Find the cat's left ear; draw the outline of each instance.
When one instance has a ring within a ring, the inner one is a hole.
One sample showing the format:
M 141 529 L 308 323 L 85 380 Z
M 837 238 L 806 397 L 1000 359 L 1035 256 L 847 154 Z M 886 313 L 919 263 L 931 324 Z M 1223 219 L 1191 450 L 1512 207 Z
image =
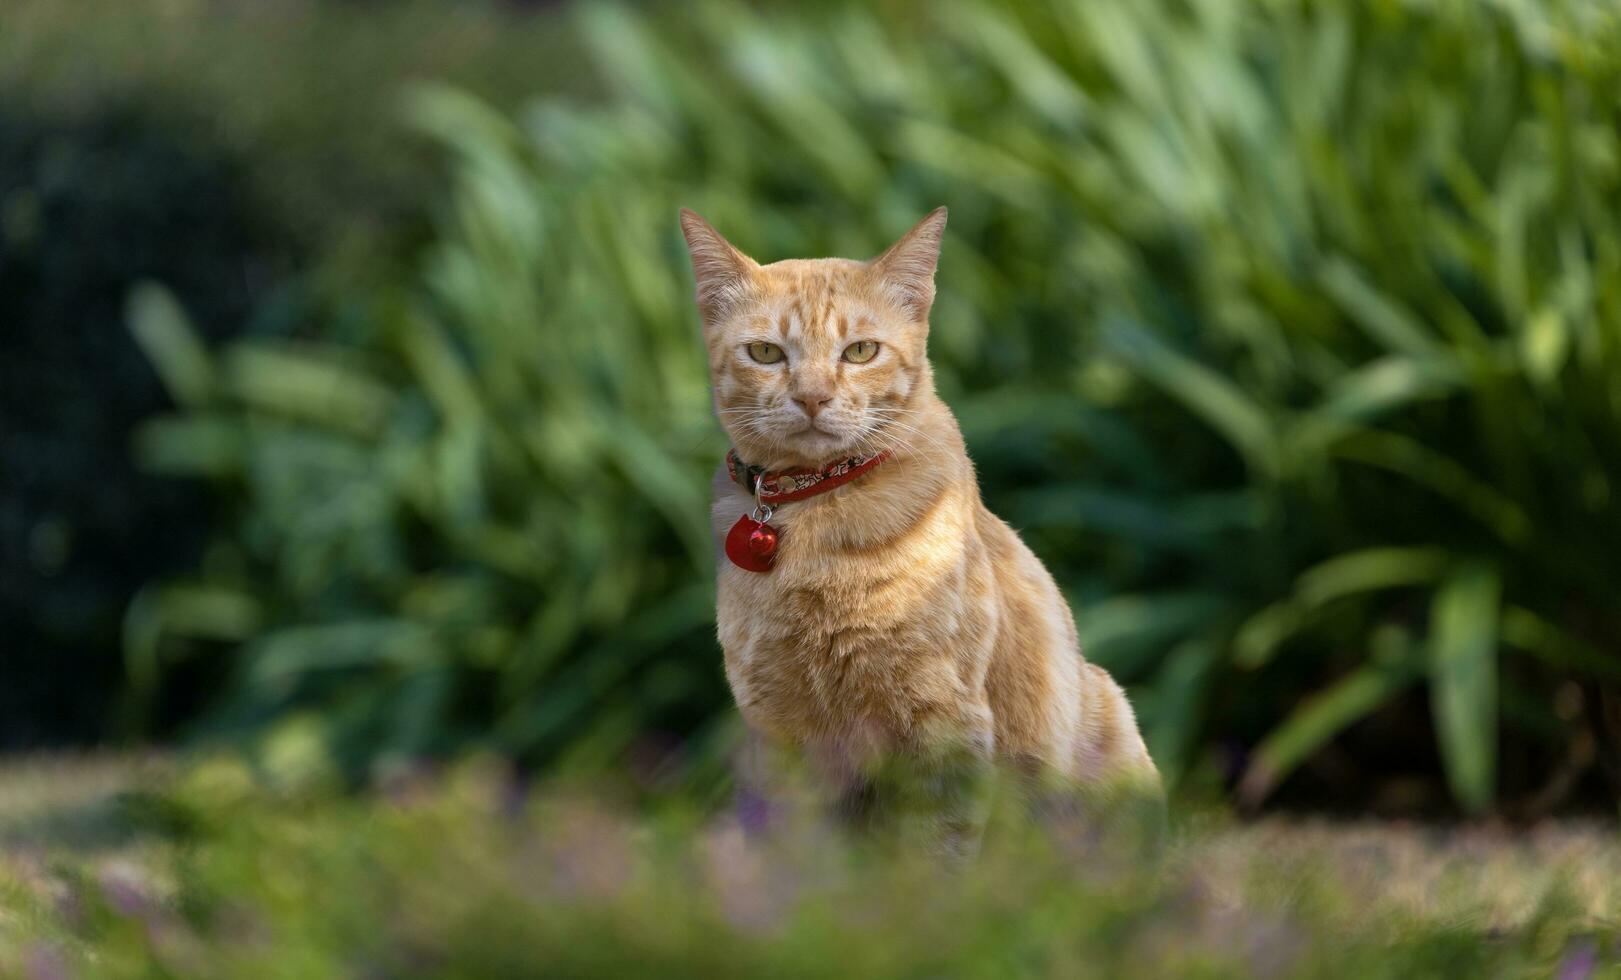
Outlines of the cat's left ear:
M 871 261 L 870 268 L 883 288 L 897 303 L 917 320 L 926 321 L 935 293 L 934 277 L 948 210 L 942 205 L 932 211 L 881 255 Z

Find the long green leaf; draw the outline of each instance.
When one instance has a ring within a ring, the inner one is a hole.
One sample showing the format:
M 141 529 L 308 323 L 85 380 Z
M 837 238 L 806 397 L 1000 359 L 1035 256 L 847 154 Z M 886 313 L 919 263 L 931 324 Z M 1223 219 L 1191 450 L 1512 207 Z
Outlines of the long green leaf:
M 1175 351 L 1161 340 L 1133 322 L 1117 316 L 1107 322 L 1104 333 L 1110 347 L 1146 378 L 1162 388 L 1227 439 L 1253 467 L 1267 475 L 1279 470 L 1279 451 L 1277 437 L 1267 413 L 1229 379 Z
M 1472 812 L 1480 812 L 1490 805 L 1495 791 L 1497 740 L 1497 635 L 1501 582 L 1498 572 L 1489 565 L 1474 562 L 1459 569 L 1438 589 L 1432 605 L 1430 681 L 1438 742 L 1450 786 L 1459 803 Z
M 1341 597 L 1378 590 L 1429 583 L 1439 578 L 1449 560 L 1448 550 L 1438 547 L 1373 547 L 1347 553 L 1325 561 L 1303 572 L 1297 580 L 1296 591 L 1301 600 L 1309 606 L 1319 606 Z
M 1320 281 L 1327 292 L 1345 308 L 1355 322 L 1373 338 L 1391 351 L 1426 360 L 1433 360 L 1443 356 L 1441 345 L 1419 320 L 1395 300 L 1376 289 L 1356 267 L 1343 258 L 1335 258 L 1326 263 L 1320 274 Z
M 1502 613 L 1501 638 L 1505 644 L 1528 652 L 1559 670 L 1575 672 L 1621 682 L 1621 657 L 1606 653 L 1573 636 L 1567 631 L 1529 610 L 1518 606 L 1507 606 Z
M 1168 783 L 1174 784 L 1187 772 L 1202 722 L 1203 703 L 1222 650 L 1211 636 L 1200 634 L 1183 641 L 1170 652 L 1154 680 L 1151 697 L 1142 698 L 1139 714 L 1147 747 Z
M 194 407 L 204 405 L 215 393 L 216 385 L 213 361 L 194 329 L 179 302 L 169 290 L 152 283 L 142 283 L 132 291 L 128 300 L 126 318 L 131 333 L 161 378 L 171 397 L 181 405 Z
M 1082 649 L 1088 659 L 1101 665 L 1123 680 L 1134 679 L 1159 655 L 1191 633 L 1204 632 L 1221 619 L 1230 607 L 1230 599 L 1218 592 L 1166 592 L 1162 593 L 1121 595 L 1075 610 L 1075 617 Z
M 1243 802 L 1252 806 L 1261 802 L 1306 759 L 1346 728 L 1366 717 L 1415 682 L 1422 674 L 1409 663 L 1374 662 L 1363 665 L 1304 702 L 1284 719 L 1256 749 L 1238 787 L 1238 795 Z
M 1302 572 L 1295 582 L 1293 596 L 1255 612 L 1238 630 L 1233 643 L 1235 665 L 1252 671 L 1270 661 L 1285 642 L 1317 621 L 1319 610 L 1337 600 L 1384 590 L 1433 583 L 1443 576 L 1450 560 L 1447 550 L 1440 547 L 1372 547 L 1333 557 Z

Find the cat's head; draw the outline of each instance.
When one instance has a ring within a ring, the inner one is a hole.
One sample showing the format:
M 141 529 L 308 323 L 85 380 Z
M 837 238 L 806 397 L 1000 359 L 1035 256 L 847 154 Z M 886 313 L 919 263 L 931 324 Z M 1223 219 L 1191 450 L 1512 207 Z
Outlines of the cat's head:
M 841 456 L 895 447 L 915 425 L 915 400 L 933 390 L 926 354 L 927 320 L 934 296 L 934 275 L 947 209 L 937 208 L 880 256 L 865 262 L 842 259 L 785 260 L 762 266 L 734 247 L 700 216 L 683 208 L 680 219 L 692 259 L 716 410 L 740 455 L 748 462 L 772 468 L 815 466 Z

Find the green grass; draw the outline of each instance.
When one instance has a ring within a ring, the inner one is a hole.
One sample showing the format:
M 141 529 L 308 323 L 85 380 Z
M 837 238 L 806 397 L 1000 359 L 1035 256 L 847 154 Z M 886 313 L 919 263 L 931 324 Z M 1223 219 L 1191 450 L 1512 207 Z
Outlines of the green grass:
M 1127 976 L 1539 976 L 1592 961 L 1612 975 L 1621 971 L 1621 841 L 1610 826 L 1549 823 L 1517 835 L 1500 828 L 1273 820 L 1240 825 L 1214 814 L 1181 820 L 1160 863 L 1152 866 L 1040 833 L 1012 814 L 994 824 L 976 863 L 950 872 L 905 843 L 849 838 L 820 821 L 782 810 L 765 833 L 748 836 L 731 808 L 663 794 L 631 804 L 623 792 L 555 784 L 519 791 L 499 765 L 478 761 L 439 775 L 403 776 L 375 795 L 339 798 L 222 756 L 187 767 L 59 757 L 0 765 L 0 973 L 9 976 L 187 977 L 794 976 L 892 977 Z

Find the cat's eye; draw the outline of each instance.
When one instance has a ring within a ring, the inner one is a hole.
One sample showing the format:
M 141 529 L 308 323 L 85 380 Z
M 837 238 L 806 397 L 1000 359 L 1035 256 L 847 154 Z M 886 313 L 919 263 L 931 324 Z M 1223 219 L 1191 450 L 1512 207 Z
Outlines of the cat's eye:
M 749 355 L 754 361 L 764 364 L 773 364 L 784 360 L 784 351 L 778 345 L 767 342 L 755 342 L 747 345 L 746 349 Z
M 870 361 L 877 354 L 879 347 L 877 341 L 863 340 L 849 345 L 844 351 L 842 356 L 845 361 L 858 364 Z

